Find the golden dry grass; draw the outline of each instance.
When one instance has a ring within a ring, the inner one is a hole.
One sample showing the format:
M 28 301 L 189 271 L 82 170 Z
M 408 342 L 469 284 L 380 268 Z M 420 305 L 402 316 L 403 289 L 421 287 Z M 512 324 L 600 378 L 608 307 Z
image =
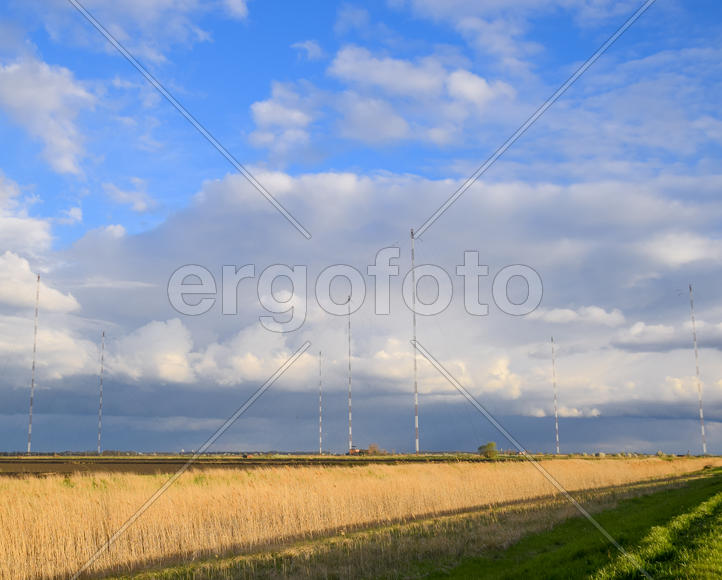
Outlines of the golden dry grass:
M 395 579 L 402 578 L 425 578 L 428 572 L 454 568 L 464 558 L 475 557 L 493 550 L 506 548 L 526 535 L 546 531 L 569 518 L 581 516 L 568 500 L 558 496 L 508 505 L 482 507 L 457 515 L 433 517 L 378 527 L 366 528 L 356 532 L 317 539 L 301 540 L 258 552 L 222 558 L 205 558 L 194 562 L 158 567 L 131 576 L 138 580 L 255 580 L 363 578 Z M 577 498 L 591 514 L 616 507 L 619 501 L 683 486 L 692 480 L 704 476 L 698 473 L 649 483 L 637 483 L 596 491 L 576 492 Z M 123 575 L 116 577 L 125 580 L 130 576 Z
M 95 563 L 94 571 L 121 572 L 151 563 L 237 550 L 247 552 L 294 538 L 315 537 L 340 530 L 394 522 L 551 495 L 556 491 L 528 462 L 500 463 L 412 464 L 347 467 L 279 467 L 248 470 L 214 470 L 186 473 Z M 0 578 L 32 578 L 69 576 L 166 480 L 167 476 L 103 474 L 0 480 Z M 544 466 L 570 491 L 603 487 L 690 473 L 710 464 L 722 466 L 722 460 L 709 458 L 668 460 L 649 458 L 598 460 L 575 459 L 543 461 Z

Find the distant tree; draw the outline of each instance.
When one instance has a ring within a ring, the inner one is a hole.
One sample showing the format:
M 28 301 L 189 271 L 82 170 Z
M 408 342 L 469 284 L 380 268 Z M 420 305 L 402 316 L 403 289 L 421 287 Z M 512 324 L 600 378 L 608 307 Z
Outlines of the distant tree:
M 387 454 L 385 450 L 380 448 L 378 444 L 373 443 L 369 445 L 367 452 L 370 455 L 382 455 Z
M 496 457 L 498 453 L 496 443 L 492 441 L 487 443 L 484 445 L 478 447 L 479 454 L 487 458 L 492 459 Z

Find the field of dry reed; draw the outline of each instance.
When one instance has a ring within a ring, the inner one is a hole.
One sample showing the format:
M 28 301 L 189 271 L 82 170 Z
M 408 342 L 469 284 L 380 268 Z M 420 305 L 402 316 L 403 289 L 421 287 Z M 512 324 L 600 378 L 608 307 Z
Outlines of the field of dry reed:
M 247 470 L 220 469 L 185 473 L 158 501 L 131 526 L 92 568 L 95 572 L 120 573 L 155 563 L 233 552 L 250 552 L 292 539 L 311 538 L 377 525 L 457 512 L 483 506 L 518 502 L 556 494 L 551 484 L 528 462 L 492 463 L 405 464 L 346 467 L 276 467 Z M 0 579 L 69 577 L 169 478 L 165 475 L 95 474 L 0 479 Z M 721 458 L 684 458 L 676 459 L 643 458 L 594 460 L 590 459 L 546 460 L 542 463 L 570 492 L 680 475 L 702 469 L 706 465 L 722 466 Z

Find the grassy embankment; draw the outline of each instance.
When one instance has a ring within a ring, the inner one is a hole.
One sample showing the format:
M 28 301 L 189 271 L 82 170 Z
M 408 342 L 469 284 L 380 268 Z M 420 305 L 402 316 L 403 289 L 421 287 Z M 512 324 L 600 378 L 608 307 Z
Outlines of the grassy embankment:
M 598 513 L 595 518 L 653 578 L 719 578 L 722 572 L 722 477 L 722 470 L 709 470 L 706 477 L 694 480 L 682 487 L 623 501 L 614 509 Z M 644 577 L 631 562 L 612 546 L 583 519 L 576 517 L 547 532 L 528 536 L 506 550 L 493 550 L 483 557 L 468 558 L 460 565 L 446 572 L 437 573 L 433 578 L 570 578 L 627 579 Z

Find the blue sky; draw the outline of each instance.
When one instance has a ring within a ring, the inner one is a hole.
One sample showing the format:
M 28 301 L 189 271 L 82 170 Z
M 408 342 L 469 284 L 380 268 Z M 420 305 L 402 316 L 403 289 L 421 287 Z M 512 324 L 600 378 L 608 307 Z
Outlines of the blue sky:
M 43 274 L 36 431 L 38 449 L 92 447 L 99 332 L 108 331 L 108 448 L 189 448 L 306 339 L 325 354 L 329 393 L 328 446 L 339 452 L 344 444 L 344 320 L 321 311 L 313 299 L 313 280 L 326 265 L 349 264 L 363 273 L 382 247 L 399 246 L 401 278 L 409 268 L 408 228 L 420 225 L 528 116 L 640 6 L 640 1 L 525 0 L 521 2 L 394 0 L 363 3 L 160 0 L 117 3 L 89 0 L 83 4 L 314 236 L 307 242 L 227 162 L 68 2 L 6 2 L 0 12 L 0 130 L 3 136 L 0 190 L 0 396 L 5 449 L 22 448 L 30 363 L 34 271 Z M 687 451 L 699 448 L 687 283 L 695 284 L 710 449 L 722 445 L 722 305 L 718 297 L 722 259 L 720 7 L 714 2 L 657 1 L 482 178 L 416 244 L 420 262 L 442 266 L 462 288 L 454 272 L 465 250 L 476 250 L 492 276 L 508 264 L 527 264 L 540 274 L 545 293 L 538 310 L 517 320 L 492 307 L 485 318 L 467 314 L 457 300 L 439 315 L 419 320 L 419 338 L 471 391 L 522 433 L 531 449 L 551 449 L 549 335 L 558 338 L 560 392 L 570 449 Z M 371 299 L 354 315 L 354 362 L 359 410 L 358 444 L 409 450 L 410 312 L 400 301 L 400 279 L 394 279 L 391 315 L 375 316 Z M 223 264 L 255 264 L 257 275 L 270 264 L 307 265 L 309 274 L 305 323 L 293 332 L 271 334 L 258 323 L 265 312 L 250 281 L 239 290 L 239 314 L 224 317 L 218 307 L 199 317 L 183 316 L 169 305 L 166 286 L 172 273 L 183 264 L 201 264 L 219 278 Z M 227 435 L 226 448 L 314 448 L 315 360 L 309 354 L 267 395 L 270 401 Z M 491 432 L 457 433 L 449 425 L 471 420 L 453 391 L 430 366 L 421 364 L 422 448 L 473 448 Z M 491 280 L 480 280 L 482 296 L 489 299 Z

